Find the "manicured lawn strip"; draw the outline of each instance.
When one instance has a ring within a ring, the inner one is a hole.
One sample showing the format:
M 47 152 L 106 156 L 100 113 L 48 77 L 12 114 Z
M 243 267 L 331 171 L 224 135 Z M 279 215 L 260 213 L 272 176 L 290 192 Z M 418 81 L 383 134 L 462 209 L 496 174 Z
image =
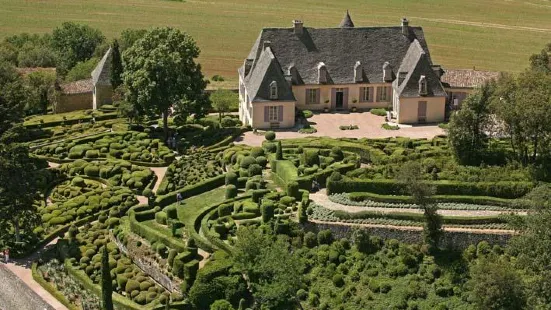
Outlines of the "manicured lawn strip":
M 42 125 L 42 127 L 48 127 L 57 126 L 63 124 L 68 125 L 72 124 L 76 124 L 80 122 L 88 122 L 92 120 L 92 110 L 81 110 L 79 111 L 69 112 L 67 113 L 53 114 L 34 116 L 30 118 L 24 122 L 24 127 L 33 128 Z M 105 113 L 98 110 L 93 112 L 96 121 L 113 119 L 118 117 L 116 112 Z
M 447 202 L 456 203 L 463 203 L 494 206 L 494 205 L 506 207 L 513 207 L 515 199 L 509 199 L 486 196 L 472 196 L 450 195 L 435 195 L 430 198 L 434 202 L 439 202 L 443 203 Z M 411 196 L 393 195 L 384 195 L 368 192 L 352 192 L 348 194 L 351 201 L 359 201 L 370 200 L 378 202 L 397 203 L 405 203 L 412 204 L 413 200 Z
M 159 227 L 151 227 L 151 225 L 147 225 L 145 222 L 153 220 L 154 222 L 155 214 L 159 208 L 138 212 L 132 210 L 129 214 L 129 220 L 131 231 L 136 234 L 146 239 L 152 243 L 154 240 L 158 240 L 165 244 L 165 245 L 176 249 L 180 252 L 184 252 L 186 249 L 186 245 L 184 241 L 173 237 L 170 232 L 167 234 L 157 228 Z
M 214 250 L 209 246 L 210 242 L 203 237 L 199 235 L 199 228 L 195 226 L 197 218 L 207 211 L 208 211 L 216 204 L 220 204 L 225 198 L 225 188 L 218 188 L 186 199 L 177 207 L 179 220 L 183 222 L 188 231 L 189 237 L 194 238 L 197 242 L 199 246 L 205 250 Z M 204 248 L 205 244 L 207 248 Z
M 225 179 L 225 175 L 221 175 L 214 178 L 209 179 L 199 183 L 194 184 L 172 192 L 168 193 L 164 195 L 157 196 L 155 201 L 156 205 L 163 207 L 172 204 L 176 202 L 176 196 L 179 192 L 184 199 L 184 204 L 187 200 L 187 198 L 197 195 L 201 195 L 207 191 L 212 190 L 224 185 Z M 224 198 L 224 192 L 220 195 Z

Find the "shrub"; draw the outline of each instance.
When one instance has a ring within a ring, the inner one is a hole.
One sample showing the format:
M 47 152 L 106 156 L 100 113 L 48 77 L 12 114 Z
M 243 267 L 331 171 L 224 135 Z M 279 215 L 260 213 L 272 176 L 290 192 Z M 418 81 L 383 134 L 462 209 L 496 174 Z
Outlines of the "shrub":
M 314 248 L 316 245 L 317 247 L 317 239 L 316 234 L 315 234 L 312 232 L 307 232 L 304 236 L 304 244 L 309 248 Z
M 248 169 L 248 173 L 250 177 L 257 175 L 262 175 L 262 167 L 260 165 L 256 164 L 251 164 Z
M 260 156 L 264 156 L 265 155 L 264 151 L 265 150 L 260 147 L 253 147 L 251 150 L 250 156 L 256 158 Z
M 235 185 L 229 185 L 226 187 L 225 198 L 228 199 L 234 198 L 236 197 L 238 193 L 237 188 Z
M 263 156 L 259 156 L 257 157 L 256 158 L 256 163 L 262 167 L 263 168 L 265 168 L 268 162 L 267 158 Z
M 261 204 L 261 207 L 262 221 L 265 223 L 269 222 L 274 216 L 274 205 L 272 202 L 266 201 Z
M 334 285 L 338 287 L 342 287 L 344 284 L 344 280 L 342 275 L 340 274 L 336 274 L 332 277 L 332 281 Z
M 303 110 L 302 113 L 303 117 L 307 119 L 313 117 L 313 112 L 309 110 Z
M 387 123 L 383 123 L 381 126 L 383 129 L 388 130 L 398 130 L 401 128 L 397 125 L 391 125 Z
M 263 147 L 267 154 L 268 153 L 275 153 L 277 151 L 277 147 L 275 143 L 271 142 L 267 142 L 263 144 Z
M 88 165 L 84 168 L 84 172 L 87 176 L 94 177 L 99 177 L 99 167 L 91 164 L 89 165 Z
M 320 165 L 319 152 L 319 150 L 315 149 L 305 149 L 302 156 L 301 164 L 306 165 L 304 166 L 312 167 L 315 165 Z
M 140 283 L 137 281 L 133 279 L 129 279 L 125 287 L 125 291 L 130 294 L 131 292 L 135 290 L 139 290 L 140 288 Z
M 168 224 L 167 223 L 167 213 L 162 211 L 161 212 L 157 212 L 155 215 L 155 219 L 157 223 L 164 225 Z
M 86 154 L 85 152 L 87 158 L 98 158 L 99 156 L 100 155 L 98 150 L 88 150 L 87 152 L 86 150 Z
M 282 141 L 278 141 L 276 145 L 276 160 L 282 160 L 283 158 L 283 152 L 281 142 Z
M 344 159 L 344 155 L 343 152 L 340 147 L 334 147 L 331 149 L 330 156 L 332 157 L 336 160 L 334 161 L 341 161 Z
M 227 173 L 226 172 L 225 180 L 225 184 L 226 186 L 231 185 L 237 186 L 238 175 L 235 173 L 231 171 Z
M 287 184 L 286 192 L 288 196 L 293 197 L 298 200 L 299 199 L 301 199 L 301 195 L 302 196 L 299 190 L 299 185 L 297 182 L 293 181 Z
M 231 303 L 226 300 L 222 299 L 218 300 L 217 300 L 210 306 L 210 310 L 235 310 L 232 305 Z
M 385 109 L 381 108 L 374 108 L 376 109 L 372 109 L 371 108 L 370 113 L 378 116 L 386 116 L 387 112 Z
M 177 219 L 178 217 L 177 213 L 177 209 L 176 207 L 172 205 L 165 208 L 164 211 L 166 212 L 167 218 L 173 219 Z
M 233 204 L 223 204 L 218 207 L 218 216 L 221 217 L 227 216 L 232 214 L 233 208 Z
M 318 242 L 318 244 L 323 245 L 321 244 L 326 244 L 330 245 L 333 241 L 333 238 L 331 230 L 327 229 L 325 230 L 319 231 L 317 236 Z
M 250 156 L 246 156 L 241 160 L 240 167 L 244 169 L 248 169 L 249 166 L 256 163 L 256 161 L 254 157 Z
M 271 131 L 269 131 L 265 133 L 265 139 L 268 141 L 272 141 L 276 139 L 276 135 L 275 132 Z

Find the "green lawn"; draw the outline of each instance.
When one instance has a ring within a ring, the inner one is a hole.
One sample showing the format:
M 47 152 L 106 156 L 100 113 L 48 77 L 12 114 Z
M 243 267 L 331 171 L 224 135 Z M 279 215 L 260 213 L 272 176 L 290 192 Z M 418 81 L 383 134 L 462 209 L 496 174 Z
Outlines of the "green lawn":
M 95 0 L 28 0 L 24 1 L 0 0 L 0 11 L 3 17 L 0 21 L 0 38 L 22 32 L 49 32 L 64 21 L 82 22 L 101 29 L 108 38 L 114 38 L 124 28 L 147 28 L 153 26 L 171 26 L 180 28 L 195 37 L 202 51 L 200 59 L 207 77 L 219 74 L 227 80 L 211 87 L 226 86 L 236 87 L 237 69 L 242 63 L 262 27 L 290 27 L 292 19 L 302 19 L 307 27 L 332 27 L 338 25 L 346 9 L 350 10 L 353 21 L 358 26 L 398 25 L 403 16 L 409 17 L 411 25 L 420 26 L 424 28 L 434 62 L 449 68 L 472 68 L 503 71 L 519 71 L 526 67 L 529 55 L 540 51 L 551 39 L 551 2 L 542 0 L 511 1 L 483 0 L 417 0 L 378 0 L 313 1 L 223 0 L 201 1 L 191 0 L 183 2 L 154 0 Z
M 178 208 L 178 216 L 180 220 L 184 223 L 186 227 L 191 228 L 193 227 L 196 217 L 206 208 L 214 204 L 220 203 L 225 200 L 225 188 L 220 188 L 195 196 L 194 196 L 184 200 Z
M 45 125 L 51 122 L 57 122 L 65 120 L 69 120 L 67 121 L 78 119 L 91 119 L 91 115 L 93 112 L 96 117 L 106 114 L 99 110 L 93 111 L 95 110 L 81 110 L 77 111 L 56 114 L 38 115 L 34 115 L 29 117 L 24 120 L 24 125 L 32 125 L 39 124 L 42 119 Z

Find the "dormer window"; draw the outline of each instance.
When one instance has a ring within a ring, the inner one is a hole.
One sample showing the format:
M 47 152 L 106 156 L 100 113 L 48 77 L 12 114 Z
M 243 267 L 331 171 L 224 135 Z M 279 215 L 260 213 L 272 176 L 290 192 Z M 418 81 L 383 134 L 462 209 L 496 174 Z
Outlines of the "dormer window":
M 358 61 L 355 63 L 354 70 L 354 80 L 356 83 L 363 82 L 363 69 L 362 65 L 360 61 Z
M 321 61 L 318 65 L 318 83 L 321 84 L 326 84 L 327 82 L 327 70 L 325 64 L 322 62 Z
M 274 100 L 279 98 L 278 97 L 277 84 L 275 81 L 272 81 L 270 85 L 270 99 Z
M 428 94 L 428 89 L 426 77 L 423 74 L 420 78 L 419 83 L 419 94 L 423 96 Z

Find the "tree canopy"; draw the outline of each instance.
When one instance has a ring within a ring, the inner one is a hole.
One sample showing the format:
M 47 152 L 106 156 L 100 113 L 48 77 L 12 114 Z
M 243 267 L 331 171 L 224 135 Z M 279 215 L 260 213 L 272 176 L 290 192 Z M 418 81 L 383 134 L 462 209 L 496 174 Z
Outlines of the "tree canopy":
M 206 85 L 200 66 L 195 60 L 199 55 L 199 50 L 193 38 L 177 29 L 167 28 L 156 28 L 147 33 L 131 47 L 123 53 L 123 63 L 125 70 L 123 76 L 124 84 L 127 88 L 126 100 L 137 106 L 139 112 L 146 113 L 152 113 L 163 114 L 163 120 L 165 136 L 168 136 L 168 114 L 171 107 L 175 108 L 177 115 L 185 120 L 189 115 L 202 116 L 207 112 L 209 107 L 208 100 L 204 92 Z

